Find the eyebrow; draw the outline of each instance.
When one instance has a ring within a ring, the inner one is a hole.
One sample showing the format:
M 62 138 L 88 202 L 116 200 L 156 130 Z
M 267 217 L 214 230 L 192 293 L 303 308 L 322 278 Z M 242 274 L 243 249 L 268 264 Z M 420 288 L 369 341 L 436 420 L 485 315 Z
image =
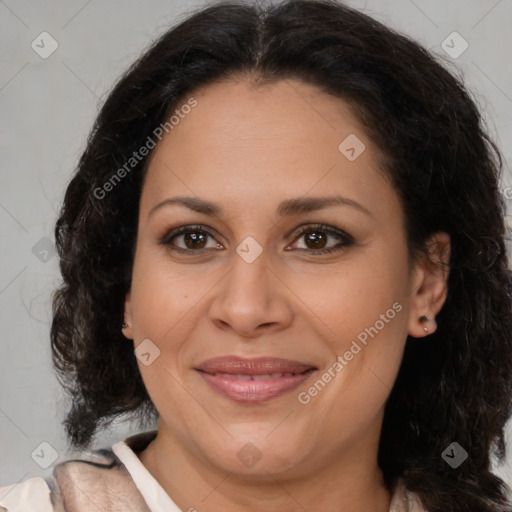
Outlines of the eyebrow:
M 373 216 L 370 211 L 355 200 L 337 195 L 339 196 L 315 197 L 305 197 L 289 199 L 282 201 L 278 206 L 276 212 L 279 217 L 283 217 L 295 214 L 307 213 L 331 206 L 348 206 L 356 209 L 369 216 Z M 152 207 L 148 214 L 149 218 L 156 210 L 165 206 L 179 204 L 199 213 L 212 216 L 221 216 L 223 212 L 221 207 L 218 204 L 195 197 L 172 197 L 164 200 Z

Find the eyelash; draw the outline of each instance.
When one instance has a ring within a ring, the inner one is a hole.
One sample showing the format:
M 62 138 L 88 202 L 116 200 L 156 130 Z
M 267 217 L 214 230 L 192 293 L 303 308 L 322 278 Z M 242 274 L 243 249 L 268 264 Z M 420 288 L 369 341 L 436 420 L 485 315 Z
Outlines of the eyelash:
M 340 245 L 325 249 L 297 249 L 301 251 L 309 252 L 315 254 L 327 254 L 342 250 L 354 244 L 354 238 L 344 232 L 324 224 L 314 224 L 303 227 L 295 237 L 294 242 L 298 240 L 303 235 L 310 232 L 321 231 L 326 234 L 333 236 L 341 240 Z M 167 246 L 170 250 L 182 253 L 202 253 L 213 249 L 185 249 L 171 246 L 171 241 L 180 235 L 191 233 L 199 233 L 206 234 L 212 238 L 216 238 L 203 225 L 192 225 L 178 228 L 169 232 L 159 241 L 159 245 Z

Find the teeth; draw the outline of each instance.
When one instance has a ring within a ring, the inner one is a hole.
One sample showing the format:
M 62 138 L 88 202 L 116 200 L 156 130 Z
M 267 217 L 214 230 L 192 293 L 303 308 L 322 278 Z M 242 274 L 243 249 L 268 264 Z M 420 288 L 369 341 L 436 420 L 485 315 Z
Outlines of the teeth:
M 214 375 L 226 376 L 233 379 L 246 380 L 259 380 L 274 379 L 284 377 L 290 377 L 296 375 L 293 373 L 277 373 L 257 375 L 238 374 L 222 373 L 214 373 Z

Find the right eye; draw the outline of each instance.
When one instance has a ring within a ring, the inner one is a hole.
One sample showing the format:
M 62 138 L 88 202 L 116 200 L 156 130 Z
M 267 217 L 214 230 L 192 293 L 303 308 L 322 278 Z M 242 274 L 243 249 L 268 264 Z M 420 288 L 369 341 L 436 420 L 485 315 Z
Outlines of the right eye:
M 212 249 L 219 249 L 224 247 L 217 243 L 213 246 L 207 247 L 208 237 L 213 239 L 213 235 L 201 225 L 194 225 L 192 226 L 183 226 L 166 233 L 159 243 L 166 246 L 171 250 L 183 253 L 200 252 Z M 177 245 L 174 241 L 181 239 L 182 246 Z

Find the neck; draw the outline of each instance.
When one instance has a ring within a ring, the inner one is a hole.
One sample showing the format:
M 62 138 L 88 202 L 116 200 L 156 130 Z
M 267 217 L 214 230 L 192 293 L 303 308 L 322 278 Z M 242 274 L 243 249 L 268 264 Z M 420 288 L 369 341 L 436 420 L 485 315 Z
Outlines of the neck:
M 255 476 L 225 471 L 204 460 L 200 460 L 170 435 L 166 435 L 160 429 L 155 439 L 139 456 L 140 460 L 181 510 L 192 512 L 273 512 L 277 510 L 284 512 L 295 512 L 299 510 L 321 510 L 325 512 L 334 512 L 360 510 L 371 510 L 375 512 L 388 512 L 391 499 L 376 461 L 362 455 L 357 448 L 346 454 L 331 454 L 332 458 L 305 474 L 272 474 L 267 471 Z

